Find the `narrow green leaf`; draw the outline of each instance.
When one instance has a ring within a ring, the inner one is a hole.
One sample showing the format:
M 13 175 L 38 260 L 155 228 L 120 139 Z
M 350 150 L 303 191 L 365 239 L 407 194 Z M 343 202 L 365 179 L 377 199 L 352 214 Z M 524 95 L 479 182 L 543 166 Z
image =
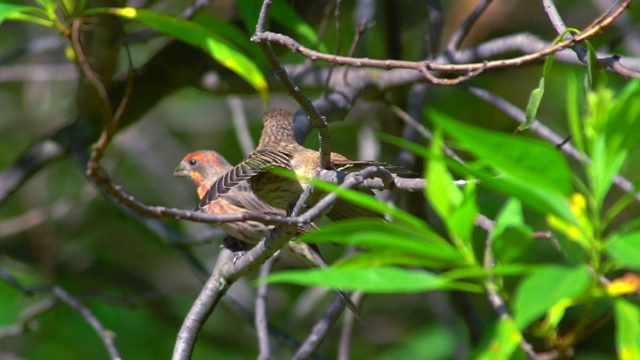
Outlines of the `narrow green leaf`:
M 268 98 L 268 85 L 262 73 L 252 60 L 248 58 L 233 46 L 216 34 L 196 23 L 171 16 L 144 9 L 130 8 L 109 8 L 110 13 L 126 18 L 138 20 L 146 25 L 166 34 L 173 36 L 189 44 L 202 48 L 217 61 L 242 78 L 258 91 L 265 103 Z
M 525 111 L 525 121 L 516 129 L 519 131 L 523 131 L 529 128 L 536 121 L 537 112 L 544 94 L 545 79 L 546 78 L 542 77 L 539 82 L 539 86 L 531 92 Z M 547 60 L 551 57 L 548 57 L 547 59 Z
M 462 258 L 453 246 L 433 231 L 426 228 L 419 230 L 397 224 L 368 219 L 353 219 L 327 224 L 317 231 L 305 233 L 298 238 L 302 241 L 316 243 L 327 242 L 361 247 L 365 247 L 371 250 L 392 250 L 398 254 L 405 253 L 414 257 L 422 257 L 447 263 L 451 265 L 463 263 Z
M 436 128 L 431 144 L 431 155 L 427 168 L 427 176 L 428 185 L 425 190 L 427 198 L 440 217 L 446 222 L 461 203 L 463 199 L 461 190 L 455 186 L 453 178 L 447 169 L 442 151 L 442 132 Z
M 596 50 L 593 46 L 589 40 L 585 40 L 583 45 L 586 45 L 588 53 L 587 60 L 587 79 L 588 89 L 595 90 L 599 88 L 604 85 L 605 81 L 605 75 L 603 71 L 599 68 Z
M 261 62 L 266 62 L 262 53 L 256 45 L 250 41 L 250 35 L 234 24 L 225 20 L 202 14 L 198 14 L 193 19 L 194 22 L 206 28 L 210 31 L 227 40 L 237 46 L 253 60 Z
M 576 79 L 572 76 L 569 76 L 567 83 L 567 103 L 566 105 L 568 122 L 571 132 L 572 141 L 580 152 L 585 152 L 583 129 L 580 117 L 580 108 L 578 100 L 579 96 L 579 92 Z
M 566 299 L 574 299 L 586 291 L 589 286 L 591 279 L 588 269 L 584 266 L 572 268 L 556 266 L 547 266 L 523 280 L 515 294 L 514 305 L 514 317 L 516 325 L 520 329 L 524 329 L 535 320 L 539 318 L 543 315 L 557 303 Z
M 441 277 L 452 280 L 466 280 L 483 279 L 491 275 L 496 276 L 517 276 L 534 273 L 537 269 L 536 265 L 511 263 L 503 265 L 499 264 L 489 269 L 479 265 L 463 268 L 458 268 L 450 270 L 441 274 Z
M 475 358 L 480 359 L 492 360 L 507 359 L 511 359 L 512 355 L 517 348 L 522 339 L 522 335 L 516 326 L 513 320 L 507 317 L 503 317 L 498 322 L 493 331 L 493 335 L 488 343 Z
M 509 134 L 499 133 L 464 124 L 436 111 L 430 111 L 429 114 L 432 119 L 453 137 L 460 141 L 461 145 L 479 158 L 490 164 L 501 172 L 521 181 L 527 182 L 533 187 L 547 190 L 567 196 L 571 194 L 571 184 L 572 174 L 566 160 L 554 146 L 538 141 Z
M 616 236 L 606 244 L 605 250 L 610 257 L 624 267 L 631 269 L 640 271 L 640 232 L 636 232 L 629 234 Z
M 530 181 L 516 179 L 508 176 L 498 177 L 488 171 L 464 166 L 450 159 L 446 159 L 448 167 L 453 171 L 466 177 L 481 179 L 480 185 L 489 187 L 496 191 L 512 196 L 516 197 L 523 202 L 529 205 L 534 209 L 545 215 L 551 213 L 561 218 L 575 224 L 576 220 L 570 209 L 568 199 L 564 196 L 553 191 L 548 191 L 532 185 Z M 381 140 L 409 150 L 426 158 L 431 158 L 431 154 L 428 148 L 388 135 L 380 133 L 378 136 Z
M 53 27 L 53 22 L 47 20 L 47 14 L 37 7 L 16 5 L 7 3 L 0 3 L 0 26 L 4 21 L 9 20 L 22 21 L 31 22 L 50 27 Z M 29 13 L 34 13 L 42 17 L 29 15 Z
M 316 269 L 300 271 L 284 271 L 272 274 L 266 280 L 270 283 L 288 283 L 309 286 L 322 286 L 341 289 L 348 291 L 363 291 L 371 293 L 386 293 L 419 292 L 438 290 L 457 290 L 475 292 L 482 292 L 482 286 L 450 281 L 442 278 L 435 274 L 425 271 L 417 271 L 391 267 L 357 268 L 338 268 L 332 267 L 325 269 Z
M 399 209 L 399 208 L 392 206 L 380 201 L 373 197 L 354 190 L 341 188 L 340 186 L 330 183 L 315 179 L 310 179 L 313 186 L 323 191 L 331 192 L 335 192 L 340 198 L 344 199 L 364 208 L 383 214 L 389 214 L 396 220 L 401 221 L 418 229 L 424 229 L 426 224 L 423 220 Z
M 539 86 L 531 92 L 525 112 L 525 121 L 518 127 L 517 131 L 522 131 L 527 129 L 534 123 L 545 89 L 545 80 L 550 73 L 555 57 L 555 52 L 546 57 L 543 69 L 543 73 L 539 82 Z M 579 33 L 578 29 L 568 28 L 554 40 L 554 44 L 560 41 L 562 41 L 567 33 L 574 32 Z
M 617 298 L 614 303 L 616 322 L 616 343 L 619 360 L 635 360 L 640 359 L 640 310 L 637 305 L 630 302 L 622 298 Z
M 527 204 L 533 209 L 544 215 L 551 213 L 565 220 L 575 224 L 577 221 L 572 213 L 568 200 L 566 197 L 553 191 L 549 191 L 533 185 L 530 181 L 525 181 L 507 176 L 497 177 L 493 174 L 486 171 L 463 166 L 455 161 L 449 161 L 449 167 L 460 173 L 476 177 L 481 180 L 480 185 L 488 187 L 504 194 L 517 197 L 522 202 Z

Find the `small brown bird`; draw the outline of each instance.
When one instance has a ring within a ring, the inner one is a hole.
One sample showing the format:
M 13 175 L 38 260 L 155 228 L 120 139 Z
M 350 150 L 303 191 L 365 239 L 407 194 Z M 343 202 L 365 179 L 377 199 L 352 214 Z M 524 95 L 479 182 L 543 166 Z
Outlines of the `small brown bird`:
M 202 198 L 207 192 L 211 186 L 219 177 L 233 168 L 231 164 L 217 152 L 209 150 L 191 152 L 185 156 L 174 172 L 174 176 L 190 178 L 196 186 L 199 197 Z M 274 214 L 284 216 L 286 211 L 268 205 L 258 199 L 251 191 L 246 182 L 241 182 L 231 190 L 214 201 L 209 202 L 201 208 L 208 214 L 225 214 L 249 212 Z M 239 240 L 250 244 L 255 245 L 273 229 L 273 225 L 266 225 L 253 221 L 233 222 L 220 224 L 221 228 L 230 235 Z M 304 264 L 312 268 L 323 268 L 327 266 L 316 246 L 293 240 L 287 243 L 285 248 Z M 358 309 L 346 293 L 336 290 L 337 293 L 354 314 L 358 315 Z M 297 227 L 300 233 L 317 230 L 317 226 L 312 223 Z
M 222 176 L 216 181 L 201 201 L 200 206 L 203 207 L 220 196 L 227 193 L 243 181 L 247 181 L 251 188 L 258 198 L 271 206 L 290 211 L 306 188 L 310 186 L 310 182 L 305 179 L 316 177 L 322 169 L 320 163 L 320 153 L 302 146 L 296 142 L 293 127 L 293 116 L 289 111 L 282 109 L 272 109 L 265 112 L 263 120 L 264 126 L 260 140 L 256 150 L 247 156 L 244 161 Z M 337 153 L 331 153 L 331 164 L 336 171 L 356 172 L 370 166 L 382 166 L 392 172 L 400 174 L 411 174 L 407 170 L 377 161 L 352 161 Z M 360 207 L 346 200 L 338 199 L 326 216 L 334 221 L 358 217 L 382 217 L 380 214 Z M 295 172 L 297 179 L 286 178 L 269 171 L 275 168 L 289 170 Z M 307 206 L 311 206 L 321 199 L 322 192 L 317 191 L 307 199 Z M 359 191 L 375 197 L 373 191 L 364 189 Z
M 234 167 L 217 152 L 209 150 L 191 152 L 185 156 L 174 172 L 174 176 L 190 178 L 196 186 L 199 198 L 203 197 L 214 182 L 222 175 Z M 243 182 L 215 201 L 210 202 L 202 208 L 204 212 L 215 215 L 250 212 L 257 213 L 264 213 L 285 216 L 285 211 L 268 205 L 258 199 L 251 191 L 247 183 Z M 234 222 L 220 224 L 221 228 L 231 236 L 248 244 L 255 245 L 273 229 L 273 225 L 267 225 L 254 221 Z M 297 258 L 310 267 L 322 267 L 326 265 L 316 248 L 304 243 L 296 241 L 292 241 L 286 246 Z M 315 224 L 311 223 L 299 227 L 298 231 L 301 233 L 316 230 Z

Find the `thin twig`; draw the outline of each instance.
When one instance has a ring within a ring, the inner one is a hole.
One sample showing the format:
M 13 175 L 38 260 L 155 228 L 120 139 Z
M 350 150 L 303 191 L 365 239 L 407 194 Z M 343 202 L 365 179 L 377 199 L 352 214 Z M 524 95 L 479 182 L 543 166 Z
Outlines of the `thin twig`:
M 489 275 L 485 282 L 485 288 L 487 292 L 488 300 L 500 318 L 501 319 L 506 319 L 511 318 L 504 300 L 498 292 L 498 286 L 495 280 L 495 275 Z M 493 236 L 493 229 L 487 232 L 487 237 L 485 242 L 485 246 L 483 264 L 484 267 L 489 274 L 494 265 L 494 260 L 492 252 Z M 521 349 L 523 350 L 529 359 L 536 359 L 536 354 L 533 349 L 532 345 L 528 343 L 523 336 L 520 345 Z
M 455 59 L 454 54 L 470 31 L 471 29 L 478 19 L 486 10 L 492 2 L 492 0 L 480 0 L 477 5 L 474 9 L 469 15 L 458 29 L 454 32 L 449 41 L 446 47 L 447 54 Z
M 246 115 L 244 111 L 242 103 L 239 97 L 235 96 L 227 96 L 227 102 L 231 111 L 231 115 L 237 139 L 245 155 L 247 155 L 255 149 L 255 145 L 249 131 Z
M 180 329 L 174 349 L 173 360 L 184 359 L 190 359 L 198 335 L 205 322 L 228 289 L 236 280 L 245 275 L 256 265 L 265 261 L 286 244 L 296 233 L 296 226 L 275 227 L 269 236 L 239 258 L 230 250 L 222 248 L 212 275 L 204 286 L 195 302 L 191 308 Z
M 52 293 L 59 299 L 65 303 L 70 307 L 80 313 L 83 317 L 94 329 L 103 342 L 108 352 L 111 359 L 113 360 L 122 359 L 114 343 L 115 335 L 111 330 L 106 329 L 91 311 L 91 310 L 83 305 L 60 286 L 54 286 L 52 289 Z
M 267 310 L 268 283 L 265 281 L 271 270 L 277 256 L 271 256 L 265 263 L 260 266 L 260 271 L 259 275 L 260 283 L 258 286 L 255 308 L 255 324 L 259 347 L 259 351 L 258 360 L 266 360 L 270 359 L 271 355 L 268 327 Z
M 114 343 L 115 335 L 112 331 L 106 329 L 93 313 L 65 290 L 61 287 L 57 285 L 51 286 L 44 286 L 26 287 L 2 268 L 0 268 L 0 277 L 12 286 L 21 292 L 26 295 L 32 295 L 35 291 L 44 292 L 49 292 L 58 299 L 80 314 L 94 329 L 103 342 L 112 360 L 120 360 L 121 357 Z M 43 302 L 42 308 L 38 307 L 31 310 L 37 314 L 31 313 L 28 317 L 33 318 L 38 314 L 50 308 L 49 304 Z
M 341 330 L 338 351 L 338 360 L 347 360 L 351 359 L 351 342 L 353 334 L 354 327 L 356 323 L 357 318 L 354 313 L 348 311 L 345 315 L 344 323 Z M 361 305 L 366 297 L 366 293 L 357 290 L 351 298 L 353 302 L 357 307 L 361 309 Z
M 336 295 L 325 312 L 322 317 L 314 326 L 311 332 L 297 351 L 292 358 L 294 360 L 300 360 L 307 359 L 317 348 L 326 337 L 329 330 L 339 317 L 345 307 L 345 303 L 340 296 Z

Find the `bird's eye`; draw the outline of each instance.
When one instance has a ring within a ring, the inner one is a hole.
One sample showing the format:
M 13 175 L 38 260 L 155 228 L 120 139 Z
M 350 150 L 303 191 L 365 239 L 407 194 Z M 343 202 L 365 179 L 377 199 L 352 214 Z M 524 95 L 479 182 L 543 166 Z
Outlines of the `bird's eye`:
M 189 163 L 189 165 L 193 166 L 197 164 L 197 160 L 193 159 L 190 159 L 188 163 Z

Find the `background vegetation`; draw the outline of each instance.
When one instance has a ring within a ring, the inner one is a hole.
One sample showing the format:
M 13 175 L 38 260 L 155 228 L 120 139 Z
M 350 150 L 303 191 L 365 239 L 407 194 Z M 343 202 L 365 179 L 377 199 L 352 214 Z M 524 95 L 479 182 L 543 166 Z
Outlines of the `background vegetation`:
M 323 340 L 312 356 L 322 358 L 416 358 L 640 358 L 640 310 L 638 306 L 640 243 L 637 229 L 638 197 L 636 193 L 639 96 L 640 51 L 637 8 L 623 1 L 558 1 L 555 7 L 552 1 L 273 1 L 263 30 L 289 36 L 305 48 L 294 47 L 289 40 L 255 30 L 262 3 L 255 1 L 37 1 L 0 3 L 0 260 L 0 358 L 118 358 L 104 349 L 110 340 L 123 359 L 167 358 L 176 346 L 176 336 L 214 266 L 224 234 L 207 224 L 137 213 L 133 204 L 119 204 L 108 190 L 115 183 L 142 203 L 189 210 L 198 202 L 192 184 L 170 175 L 188 151 L 216 149 L 234 164 L 242 160 L 260 134 L 262 112 L 269 106 L 296 111 L 296 130 L 308 148 L 318 148 L 319 141 L 303 108 L 317 121 L 308 101 L 330 122 L 331 149 L 354 159 L 379 159 L 409 168 L 429 180 L 425 191 L 383 193 L 381 197 L 397 205 L 392 224 L 351 223 L 330 225 L 305 240 L 319 243 L 328 262 L 339 264 L 324 272 L 303 272 L 297 260 L 281 256 L 273 267 L 267 307 L 272 358 L 291 358 L 311 333 Z M 201 329 L 192 358 L 250 358 L 268 353 L 260 347 L 254 324 L 257 266 L 250 266 L 250 273 L 236 281 Z M 346 314 L 324 334 L 313 327 L 332 313 L 329 286 L 366 292 L 358 321 Z M 298 92 L 282 83 L 266 57 L 269 44 Z M 88 159 L 98 160 L 110 178 L 99 171 L 87 177 Z M 408 61 L 382 65 L 359 58 Z M 105 328 L 94 331 L 86 319 L 95 319 Z M 93 143 L 107 152 L 90 157 Z M 465 166 L 451 158 L 448 148 L 462 158 Z M 322 62 L 323 54 L 347 56 Z M 558 14 L 569 28 L 583 29 L 565 33 Z M 354 256 L 354 245 L 370 250 Z M 470 180 L 458 189 L 453 179 Z M 423 138 L 426 130 L 433 132 L 433 142 Z

